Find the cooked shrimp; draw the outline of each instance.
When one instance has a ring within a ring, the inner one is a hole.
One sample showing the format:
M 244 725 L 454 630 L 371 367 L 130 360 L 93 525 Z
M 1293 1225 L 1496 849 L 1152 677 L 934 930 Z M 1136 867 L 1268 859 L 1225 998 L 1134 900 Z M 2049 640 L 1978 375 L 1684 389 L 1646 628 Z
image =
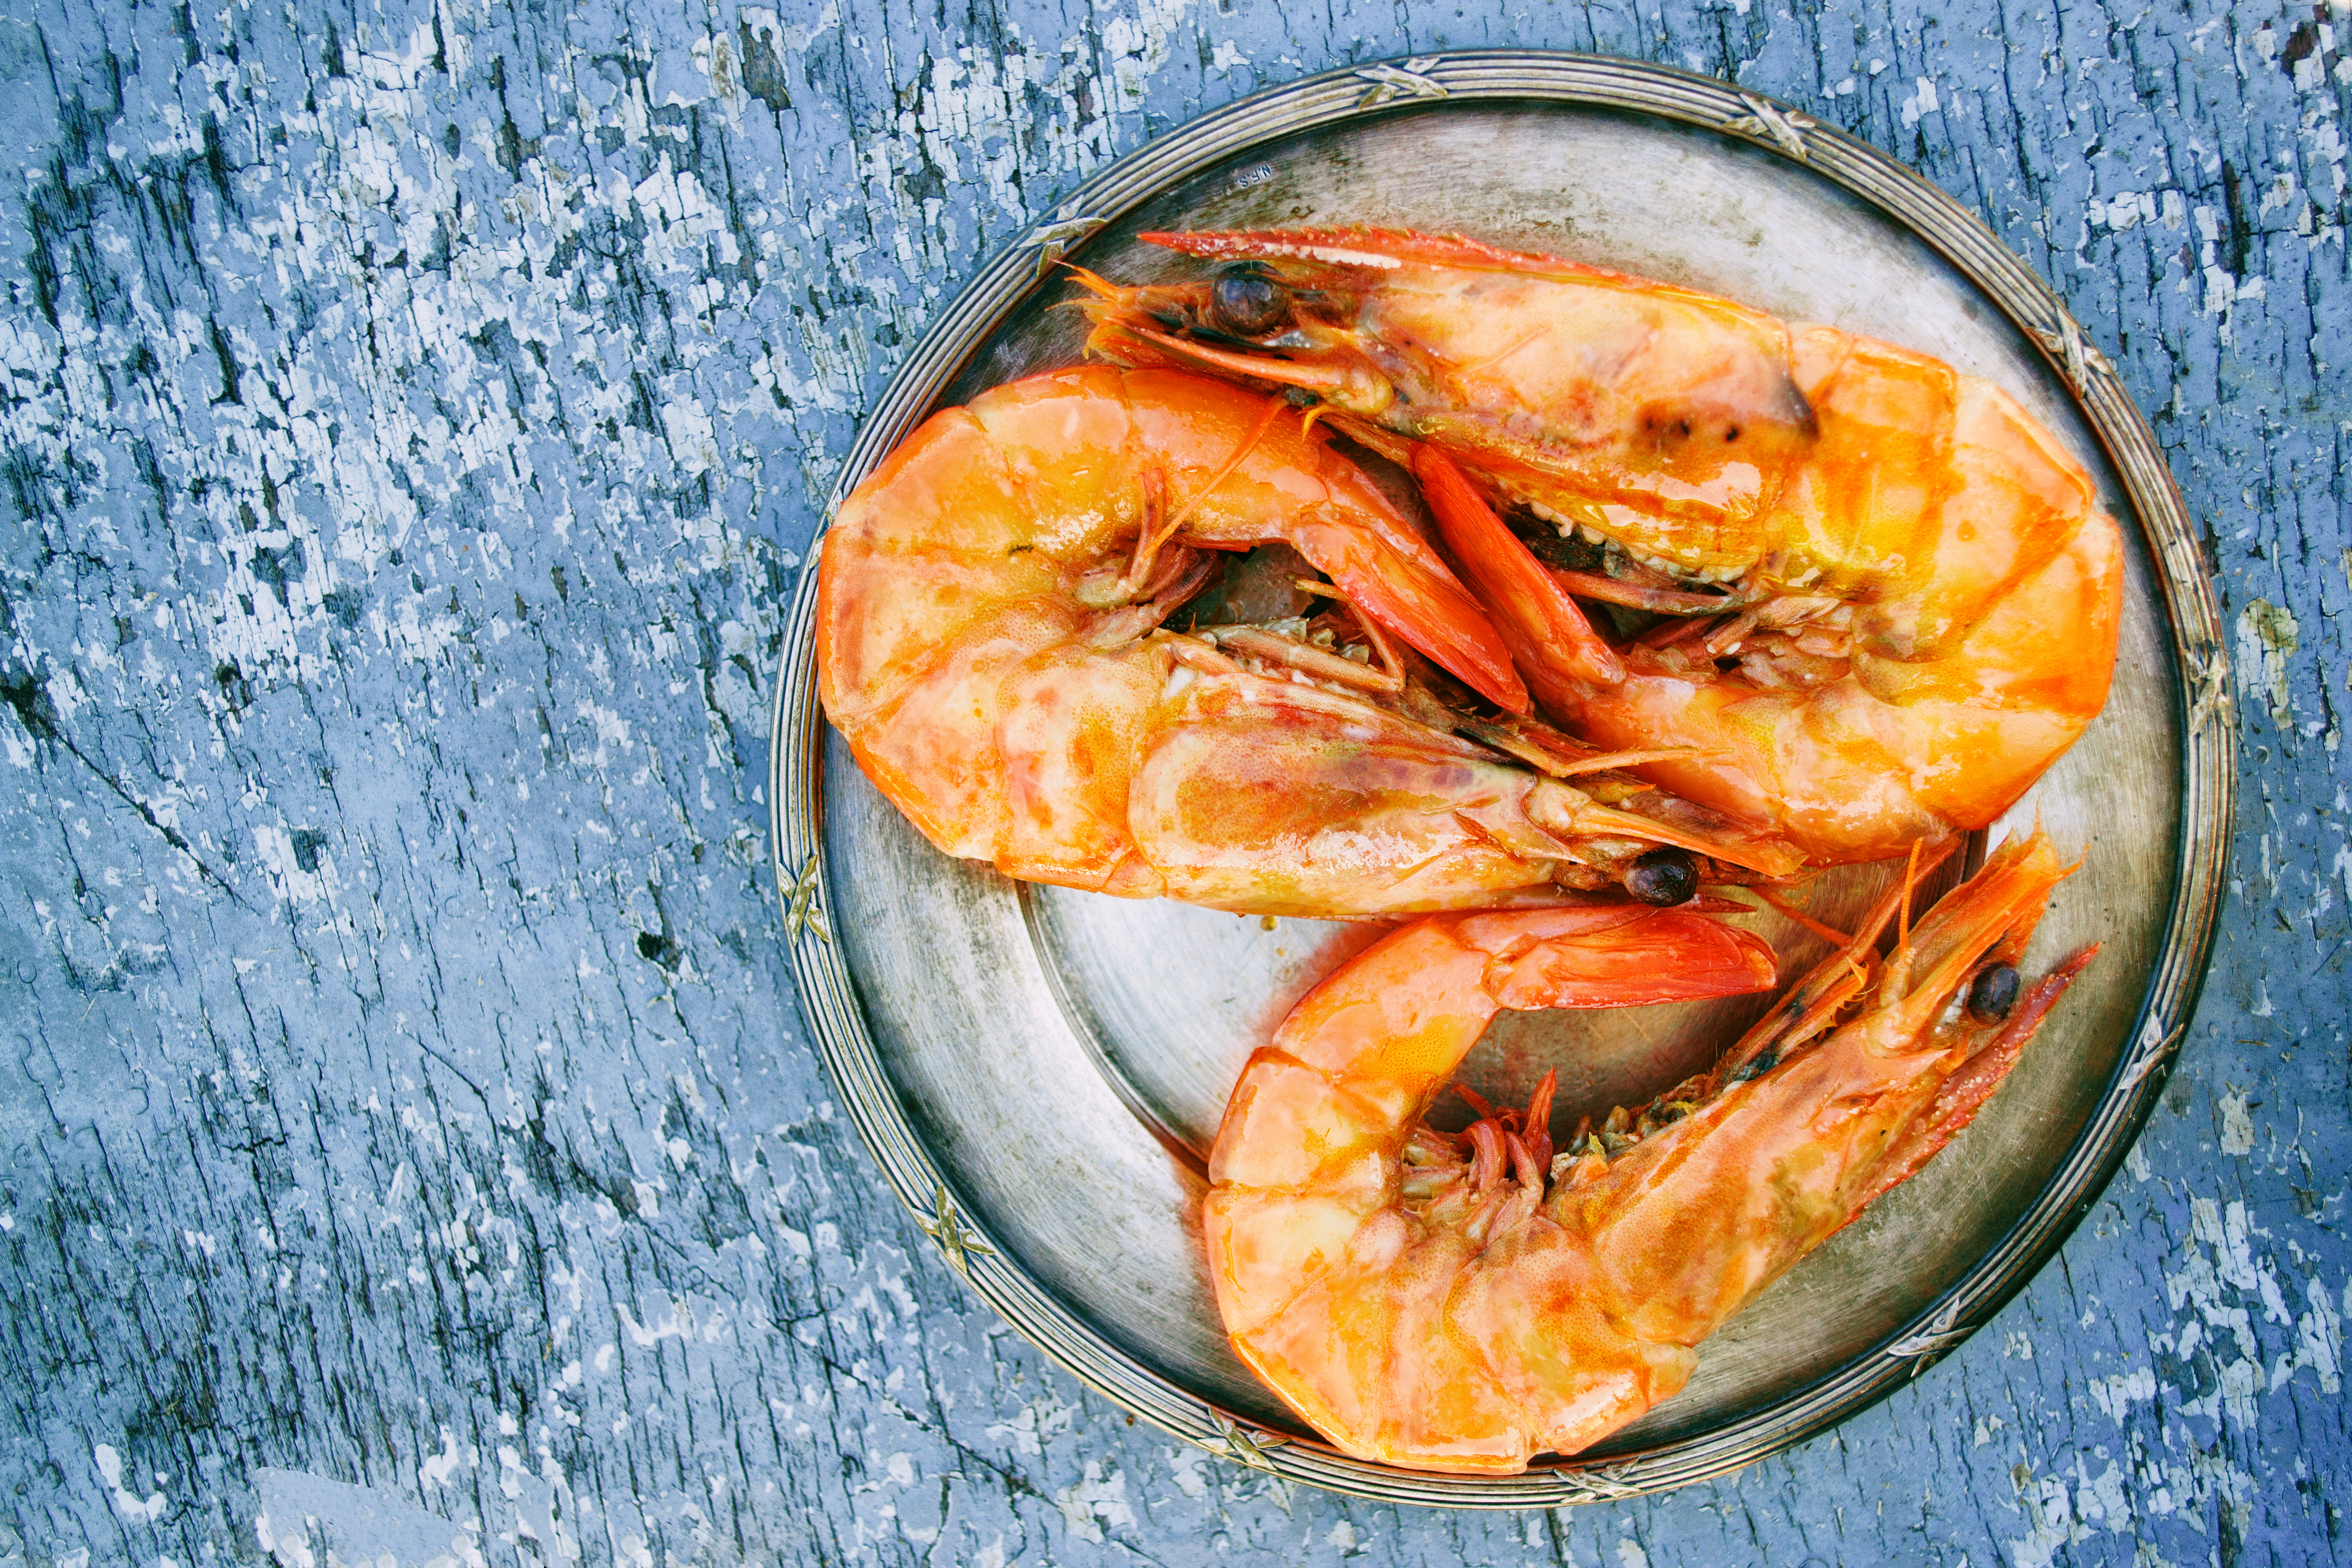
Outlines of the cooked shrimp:
M 2083 468 L 2004 391 L 1932 358 L 1828 327 L 1791 328 L 1763 313 L 1696 291 L 1464 240 L 1369 230 L 1146 236 L 1194 255 L 1234 263 L 1210 281 L 1122 289 L 1088 276 L 1097 351 L 1129 363 L 1185 363 L 1312 395 L 1331 422 L 1420 474 L 1458 563 L 1495 616 L 1535 697 L 1552 717 L 1599 746 L 1675 750 L 1639 771 L 1675 793 L 1785 836 L 1817 860 L 1870 860 L 1987 825 L 2014 803 L 2103 707 L 2114 664 L 2121 602 L 2121 538 Z M 1539 518 L 1546 568 L 1505 527 L 1478 519 L 1484 497 Z M 1666 618 L 1636 636 L 1602 638 L 1578 600 Z
M 1950 1141 L 1997 1087 L 2089 952 L 2021 993 L 2016 966 L 2052 889 L 2069 870 L 2041 834 L 1999 851 L 1878 962 L 1874 943 L 1912 885 L 1895 887 L 1852 943 L 1815 970 L 1713 1069 L 1634 1112 L 1621 1109 L 1550 1152 L 1549 1077 L 1526 1110 L 1488 1111 L 1463 1135 L 1438 1132 L 1422 1120 L 1496 1008 L 1601 1005 L 1759 988 L 1771 975 L 1762 946 L 1682 912 L 1602 928 L 1570 928 L 1568 912 L 1433 918 L 1412 923 L 1341 968 L 1307 996 L 1241 1074 L 1212 1152 L 1204 1232 L 1220 1310 L 1237 1353 L 1308 1423 L 1349 1455 L 1429 1469 L 1519 1471 L 1538 1453 L 1574 1454 L 1680 1389 L 1693 1373 L 1699 1343 L 1782 1272 Z
M 1349 914 L 1558 900 L 1562 889 L 1640 880 L 1643 857 L 1672 851 L 1693 871 L 1668 889 L 1686 898 L 1700 861 L 1783 872 L 1794 856 L 1631 780 L 1594 757 L 1536 771 L 1432 722 L 1415 648 L 1505 710 L 1524 710 L 1525 693 L 1490 624 L 1430 547 L 1369 479 L 1269 403 L 1206 376 L 1092 367 L 1014 382 L 932 417 L 851 495 L 822 545 L 817 641 L 820 699 L 870 780 L 943 851 L 992 861 L 1009 875 L 1132 896 L 1164 894 L 1249 912 Z M 1311 585 L 1337 606 L 1314 617 L 1168 633 L 1160 624 L 1216 575 L 1216 554 L 1278 542 L 1329 581 Z M 1541 728 L 1515 721 L 1485 727 L 1521 752 Z

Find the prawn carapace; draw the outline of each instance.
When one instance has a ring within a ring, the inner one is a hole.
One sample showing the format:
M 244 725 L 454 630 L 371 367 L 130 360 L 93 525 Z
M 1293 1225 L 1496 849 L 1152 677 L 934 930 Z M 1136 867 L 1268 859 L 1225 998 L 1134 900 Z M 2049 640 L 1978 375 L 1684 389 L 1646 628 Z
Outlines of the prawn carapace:
M 1305 998 L 1243 1070 L 1212 1152 L 1203 1229 L 1220 1312 L 1237 1353 L 1334 1446 L 1358 1458 L 1433 1470 L 1517 1472 L 1537 1454 L 1579 1452 L 1684 1386 L 1702 1341 L 1781 1273 L 1945 1145 L 1982 1106 L 2091 953 L 2081 952 L 2028 988 L 2015 970 L 2053 887 L 2070 870 L 2042 835 L 2000 849 L 1880 958 L 1874 944 L 1912 892 L 1909 878 L 1883 899 L 1860 933 L 1803 980 L 1707 1074 L 1575 1132 L 1552 1152 L 1549 1077 L 1527 1110 L 1488 1111 L 1461 1135 L 1436 1131 L 1423 1119 L 1496 1010 L 1640 1002 L 1759 988 L 1770 981 L 1769 953 L 1719 943 L 1755 941 L 1680 911 L 1607 927 L 1597 910 L 1433 918 L 1408 925 L 1334 973 Z M 1673 993 L 1677 974 L 1724 987 Z
M 1552 718 L 1605 749 L 1675 748 L 1641 772 L 1664 788 L 1788 837 L 1815 861 L 1871 860 L 1990 825 L 2068 747 L 2103 706 L 2114 667 L 2121 604 L 2121 536 L 2083 467 L 2006 392 L 1935 359 L 1831 327 L 1798 327 L 1703 292 L 1467 240 L 1387 231 L 1309 229 L 1143 237 L 1224 267 L 1205 280 L 1125 289 L 1086 274 L 1094 351 L 1124 363 L 1187 364 L 1310 399 L 1328 422 L 1420 473 L 1460 566 L 1497 621 L 1536 699 Z M 1491 503 L 1528 522 L 1483 530 L 1469 511 Z M 1624 622 L 1603 638 L 1582 606 L 1595 604 Z M 1432 452 L 1457 482 L 1431 481 Z
M 1558 900 L 1564 889 L 1622 883 L 1661 850 L 1772 875 L 1794 868 L 1792 852 L 1607 768 L 1607 756 L 1531 770 L 1511 750 L 1547 757 L 1507 652 L 1485 615 L 1397 506 L 1360 471 L 1270 401 L 1197 374 L 1089 366 L 1015 381 L 931 417 L 851 494 L 822 542 L 817 609 L 818 695 L 868 778 L 938 847 L 1022 878 L 1131 896 L 1163 895 L 1261 914 L 1363 914 Z M 1286 545 L 1327 609 L 1267 625 L 1164 627 L 1236 552 Z M 1440 710 L 1429 688 L 1454 679 L 1486 721 Z M 1502 739 L 1500 751 L 1455 732 L 1456 720 Z

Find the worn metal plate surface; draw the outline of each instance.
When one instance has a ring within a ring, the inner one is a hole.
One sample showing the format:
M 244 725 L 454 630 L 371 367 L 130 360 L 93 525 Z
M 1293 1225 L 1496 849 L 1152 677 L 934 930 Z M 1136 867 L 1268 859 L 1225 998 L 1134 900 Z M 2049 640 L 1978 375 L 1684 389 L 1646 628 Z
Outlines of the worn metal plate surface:
M 1860 1406 L 1966 1334 L 2048 1253 L 2137 1126 L 2201 970 L 2227 806 L 2226 733 L 2197 701 L 2213 618 L 2192 576 L 2167 565 L 2184 524 L 2142 424 L 2040 287 L 1964 216 L 1882 158 L 1714 83 L 1622 63 L 1516 55 L 1415 63 L 1412 79 L 1447 87 L 1443 101 L 1365 104 L 1361 84 L 1318 100 L 1325 78 L 1229 110 L 1109 171 L 956 304 L 871 422 L 841 481 L 850 486 L 925 412 L 1031 370 L 1076 361 L 1082 327 L 1037 259 L 1070 250 L 1109 277 L 1139 280 L 1184 264 L 1132 238 L 1146 229 L 1352 222 L 1457 232 L 1710 289 L 1798 321 L 1825 321 L 1929 352 L 2015 393 L 2091 468 L 2129 542 L 2123 642 L 2107 710 L 2016 810 L 2085 856 L 2035 939 L 2036 964 L 2095 940 L 2106 947 L 1988 1110 L 1949 1151 L 1794 1270 L 1706 1345 L 1690 1387 L 1580 1461 L 1523 1479 L 1412 1477 L 1332 1456 L 1236 1363 L 1223 1340 L 1196 1238 L 1201 1160 L 1240 1063 L 1304 990 L 1370 934 L 1362 925 L 1255 919 L 1019 884 L 935 852 L 868 784 L 813 710 L 807 582 L 780 682 L 776 804 L 780 866 L 823 923 L 796 953 L 813 1026 L 877 1155 L 978 1289 L 1075 1371 L 1174 1431 L 1306 1480 L 1423 1501 L 1530 1504 L 1672 1485 L 1753 1458 Z M 1703 1065 L 1764 1003 L 1742 1001 L 1602 1013 L 1506 1016 L 1472 1056 L 1465 1076 L 1494 1093 L 1522 1097 L 1549 1066 L 1562 1069 L 1561 1120 L 1656 1091 Z M 1804 896 L 1833 924 L 1868 900 L 1886 872 L 1865 867 L 1818 880 Z M 1792 973 L 1823 950 L 1790 921 L 1757 916 Z

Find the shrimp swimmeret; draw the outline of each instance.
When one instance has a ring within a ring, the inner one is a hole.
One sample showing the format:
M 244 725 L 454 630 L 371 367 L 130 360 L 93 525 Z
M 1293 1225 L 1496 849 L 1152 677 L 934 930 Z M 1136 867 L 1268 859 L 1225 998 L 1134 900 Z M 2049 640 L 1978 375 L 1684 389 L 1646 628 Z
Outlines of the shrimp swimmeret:
M 1590 910 L 1423 919 L 1397 931 L 1328 977 L 1303 1000 L 1241 1074 L 1212 1152 L 1204 1219 L 1209 1262 L 1224 1325 L 1239 1355 L 1318 1431 L 1351 1456 L 1433 1470 L 1518 1472 L 1538 1454 L 1578 1452 L 1682 1388 L 1696 1363 L 1696 1347 L 1778 1276 L 1919 1166 L 1967 1125 L 2092 953 L 2089 950 L 2023 989 L 2015 966 L 2054 885 L 2071 870 L 2041 834 L 2001 849 L 1879 958 L 1874 944 L 1913 884 L 1890 890 L 1853 942 L 1811 973 L 1709 1072 L 1551 1149 L 1549 1077 L 1526 1110 L 1489 1111 L 1460 1136 L 1434 1131 L 1422 1120 L 1497 1009 L 1595 1005 L 1763 989 L 1772 970 L 1761 942 L 1691 913 Z

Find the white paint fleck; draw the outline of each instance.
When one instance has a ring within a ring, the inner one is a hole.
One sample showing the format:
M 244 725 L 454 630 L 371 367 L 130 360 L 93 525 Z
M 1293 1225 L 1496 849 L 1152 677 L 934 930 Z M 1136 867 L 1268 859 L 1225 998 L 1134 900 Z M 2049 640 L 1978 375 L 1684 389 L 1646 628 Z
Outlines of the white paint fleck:
M 2221 1120 L 2221 1146 L 2222 1152 L 2235 1156 L 2250 1154 L 2254 1146 L 2255 1135 L 2249 1111 L 2247 1096 L 2242 1091 L 2234 1091 L 2221 1097 L 2220 1112 Z
M 1941 105 L 1937 88 L 1929 78 L 1917 78 L 1913 92 L 1898 107 L 1906 128 L 1915 127 L 1926 114 L 1940 112 Z
M 1115 1470 L 1105 1477 L 1100 1460 L 1087 1459 L 1079 1480 L 1055 1492 L 1054 1501 L 1072 1533 L 1099 1545 L 1106 1540 L 1102 1526 L 1130 1527 L 1137 1521 L 1127 1499 L 1125 1474 Z
M 1009 1420 L 994 1424 L 986 1428 L 986 1436 L 1000 1443 L 1009 1443 L 1016 1453 L 1034 1458 L 1042 1455 L 1044 1442 L 1070 1426 L 1076 1413 L 1073 1408 L 1047 1394 L 1029 1404 Z
M 2322 1393 L 2336 1394 L 2341 1391 L 2343 1331 L 2342 1319 L 2326 1289 L 2315 1278 L 2306 1282 L 2306 1298 L 2311 1309 L 2297 1320 L 2297 1342 L 2300 1364 L 2315 1370 Z M 2347 1296 L 2352 1298 L 2352 1279 L 2347 1279 Z
M 419 1464 L 419 1476 L 426 1485 L 446 1486 L 459 1468 L 473 1466 L 478 1460 L 478 1452 L 469 1447 L 461 1449 L 453 1432 L 446 1426 L 440 1428 L 441 1452 L 424 1456 Z
M 1197 1500 L 1206 1496 L 1207 1480 L 1203 1471 L 1209 1457 L 1202 1450 L 1188 1446 L 1174 1449 L 1171 1460 L 1171 1478 L 1180 1490 L 1188 1498 Z
M 2292 723 L 2293 712 L 2289 691 L 2288 660 L 2299 648 L 2299 626 L 2292 611 L 2258 597 L 2241 611 L 2236 622 L 2235 663 L 2242 692 L 2267 711 L 2274 723 L 2284 728 Z
M 310 849 L 311 869 L 303 868 L 293 835 L 281 826 L 259 825 L 253 828 L 257 852 L 272 894 L 278 902 L 303 905 L 323 902 L 334 907 L 341 889 L 331 855 L 320 846 Z
M 123 1465 L 118 1451 L 110 1445 L 100 1444 L 93 1447 L 93 1458 L 102 1479 L 111 1492 L 113 1504 L 118 1513 L 125 1520 L 135 1524 L 150 1524 L 161 1519 L 166 1506 L 165 1497 L 161 1491 L 151 1492 L 143 1500 L 123 1486 Z
M 2091 1381 L 2089 1387 L 2092 1397 L 2100 1409 L 2119 1425 L 2124 1424 L 2131 1405 L 2153 1401 L 2158 1391 L 2153 1369 L 2143 1364 L 2126 1373 Z

